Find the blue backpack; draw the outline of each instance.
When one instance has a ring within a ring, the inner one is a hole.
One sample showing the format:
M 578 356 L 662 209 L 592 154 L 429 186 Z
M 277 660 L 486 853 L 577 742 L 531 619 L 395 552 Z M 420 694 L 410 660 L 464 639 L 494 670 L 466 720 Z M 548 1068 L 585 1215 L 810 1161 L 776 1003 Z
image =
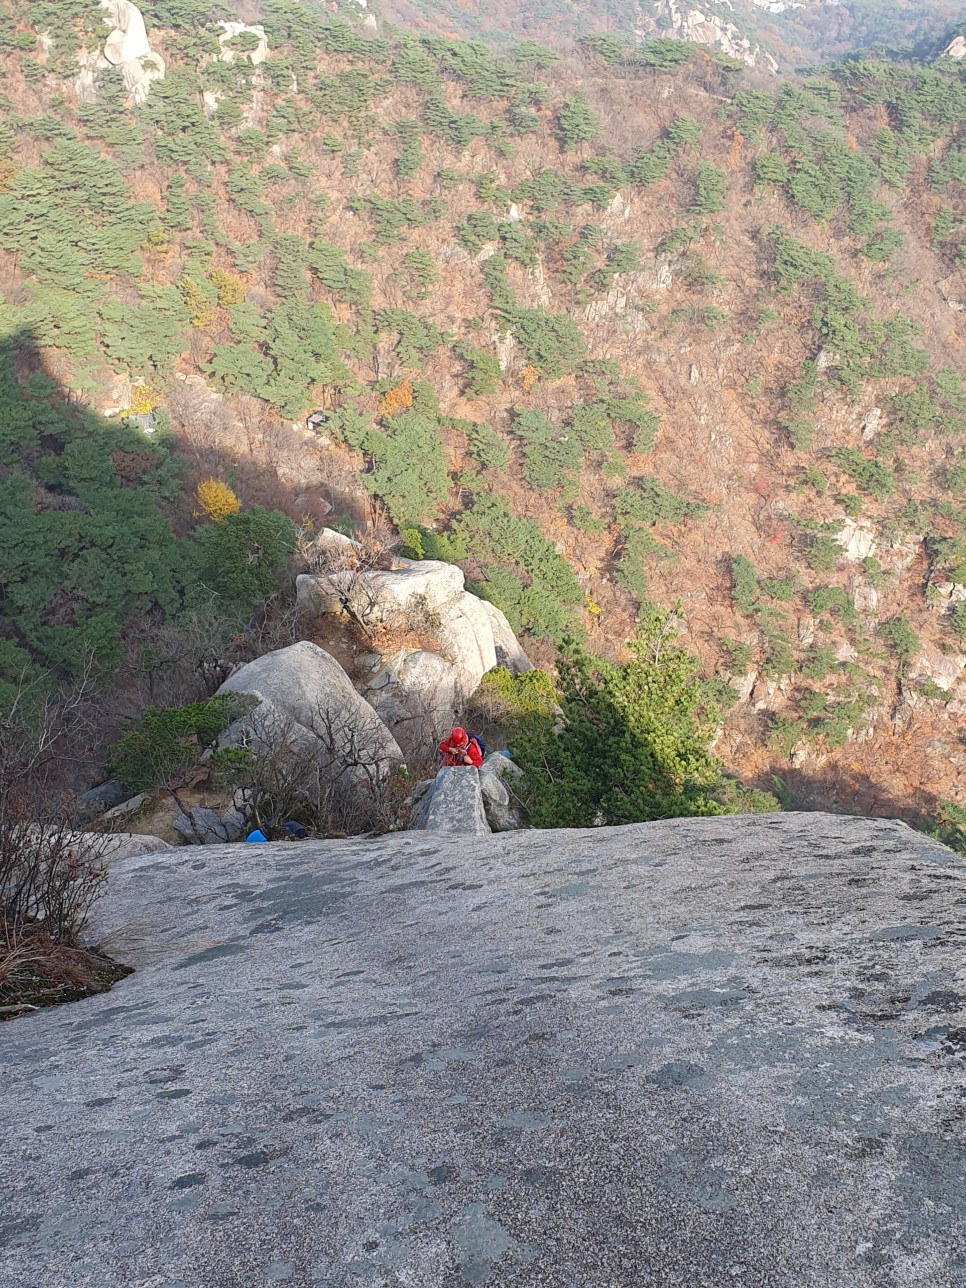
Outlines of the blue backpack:
M 486 745 L 480 736 L 471 733 L 469 740 L 471 742 L 475 742 L 479 747 L 481 758 L 485 760 L 486 754 Z

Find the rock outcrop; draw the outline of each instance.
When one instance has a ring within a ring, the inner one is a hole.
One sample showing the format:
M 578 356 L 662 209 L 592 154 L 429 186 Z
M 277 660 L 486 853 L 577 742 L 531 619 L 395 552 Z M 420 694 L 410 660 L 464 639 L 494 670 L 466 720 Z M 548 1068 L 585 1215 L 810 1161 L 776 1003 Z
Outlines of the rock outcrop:
M 372 707 L 356 691 L 342 667 L 327 652 L 307 640 L 273 651 L 244 666 L 221 685 L 217 693 L 242 693 L 271 704 L 269 719 L 287 719 L 284 742 L 291 737 L 314 749 L 316 756 L 343 766 L 346 773 L 364 778 L 371 766 L 384 771 L 404 759 L 398 745 Z M 306 744 L 306 735 L 315 740 Z
M 518 830 L 525 826 L 524 810 L 511 789 L 518 785 L 523 772 L 505 753 L 498 752 L 488 755 L 479 775 L 484 810 L 491 832 L 500 832 Z
M 677 0 L 656 0 L 652 7 L 657 28 L 662 35 L 670 36 L 690 42 L 716 48 L 729 56 L 744 62 L 751 67 L 758 67 L 774 73 L 778 71 L 778 64 L 773 56 L 762 50 L 761 46 L 747 38 L 735 24 L 726 18 L 699 8 L 679 4 Z
M 119 68 L 125 89 L 135 105 L 143 104 L 147 98 L 151 83 L 164 77 L 166 70 L 164 60 L 149 44 L 143 16 L 139 8 L 128 0 L 99 0 L 100 8 L 107 11 L 106 21 L 113 28 L 104 45 L 102 59 L 98 61 L 98 66 Z
M 270 52 L 266 33 L 264 27 L 257 25 L 250 25 L 233 21 L 222 21 L 217 25 L 223 29 L 217 38 L 221 49 L 221 62 L 232 63 L 238 61 L 247 62 L 254 66 L 259 66 L 267 61 Z M 232 42 L 243 36 L 248 36 L 251 47 L 241 50 L 233 47 Z
M 520 644 L 504 612 L 488 601 L 479 600 L 489 621 L 492 634 L 497 666 L 507 669 L 513 675 L 520 675 L 535 669 L 532 662 Z
M 364 696 L 396 738 L 407 755 L 426 751 L 428 747 L 438 742 L 452 726 L 460 698 L 456 667 L 439 655 L 423 650 L 401 650 L 380 662 L 364 689 Z
M 957 60 L 966 59 L 966 37 L 960 35 L 955 38 L 944 51 L 944 56 Z
M 471 766 L 454 766 L 441 769 L 422 807 L 419 822 L 420 830 L 447 835 L 484 836 L 491 833 L 484 806 L 480 772 Z
M 297 600 L 311 612 L 347 614 L 368 628 L 387 626 L 437 640 L 438 655 L 426 649 L 403 650 L 384 658 L 365 688 L 365 694 L 401 742 L 411 741 L 413 730 L 420 726 L 441 733 L 465 700 L 475 691 L 484 675 L 500 665 L 518 675 L 534 668 L 501 610 L 467 591 L 461 568 L 441 561 L 395 559 L 391 568 L 352 567 L 354 543 L 337 533 L 324 531 L 316 541 L 319 560 L 332 569 L 297 577 Z
M 78 795 L 75 804 L 75 813 L 80 821 L 86 822 L 122 804 L 131 796 L 118 780 L 110 780 Z
M 966 283 L 961 272 L 959 272 L 937 282 L 937 289 L 949 308 L 955 312 L 961 312 L 966 311 Z
M 5 1024 L 0 1089 L 4 1174 L 0 1280 L 11 1285 L 222 1288 L 281 1283 L 296 1288 L 357 1288 L 361 1285 L 658 1285 L 955 1288 L 966 1264 L 966 1149 L 960 1112 L 966 1023 L 962 946 L 966 869 L 953 854 L 896 822 L 795 814 L 677 821 L 625 828 L 476 837 L 413 833 L 350 841 L 179 851 L 117 863 L 93 925 L 105 948 L 138 969 L 110 992 Z
M 877 535 L 869 524 L 851 520 L 846 521 L 843 527 L 833 538 L 844 549 L 845 557 L 852 562 L 861 562 L 875 553 L 877 549 Z
M 188 843 L 205 845 L 240 841 L 246 833 L 250 824 L 244 812 L 232 805 L 228 809 L 219 811 L 208 807 L 192 807 L 188 815 L 179 812 L 172 824 L 174 830 Z
M 100 833 L 84 831 L 76 831 L 65 834 L 71 843 L 75 843 L 79 846 L 78 852 L 109 867 L 118 861 L 148 854 L 155 855 L 159 852 L 174 848 L 157 836 L 151 835 L 124 833 Z
M 464 593 L 464 576 L 460 568 L 455 565 L 433 560 L 417 561 L 400 560 L 397 567 L 388 570 L 350 568 L 318 574 L 300 576 L 297 581 L 298 598 L 313 604 L 320 612 L 336 612 L 345 609 L 367 625 L 393 624 L 410 621 L 417 625 L 431 626 L 433 616 Z

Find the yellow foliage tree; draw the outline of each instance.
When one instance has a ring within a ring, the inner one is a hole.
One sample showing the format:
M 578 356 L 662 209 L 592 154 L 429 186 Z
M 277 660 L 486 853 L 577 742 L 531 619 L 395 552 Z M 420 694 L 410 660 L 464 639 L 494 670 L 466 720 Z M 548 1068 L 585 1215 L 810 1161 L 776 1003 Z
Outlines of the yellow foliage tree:
M 163 229 L 159 228 L 154 228 L 149 231 L 144 244 L 148 250 L 160 256 L 164 256 L 170 253 L 171 248 L 169 240 Z
M 540 372 L 533 365 L 529 364 L 520 371 L 520 381 L 525 392 L 530 393 L 540 379 Z
M 157 396 L 155 391 L 144 385 L 140 385 L 133 388 L 130 409 L 130 413 L 134 415 L 149 415 L 157 405 Z
M 230 487 L 214 478 L 200 481 L 195 491 L 200 513 L 217 523 L 222 522 L 228 517 L 238 512 L 241 507 L 239 500 Z
M 379 418 L 384 419 L 395 416 L 412 407 L 413 403 L 413 389 L 410 381 L 405 380 L 398 386 L 386 392 L 381 401 L 378 412 Z
M 179 289 L 190 317 L 191 325 L 203 331 L 214 324 L 214 315 L 210 305 L 201 288 L 192 278 L 185 276 L 179 281 Z
M 242 303 L 245 299 L 245 288 L 239 277 L 222 269 L 216 268 L 210 272 L 210 280 L 217 289 L 218 293 L 218 303 L 221 307 L 226 308 Z

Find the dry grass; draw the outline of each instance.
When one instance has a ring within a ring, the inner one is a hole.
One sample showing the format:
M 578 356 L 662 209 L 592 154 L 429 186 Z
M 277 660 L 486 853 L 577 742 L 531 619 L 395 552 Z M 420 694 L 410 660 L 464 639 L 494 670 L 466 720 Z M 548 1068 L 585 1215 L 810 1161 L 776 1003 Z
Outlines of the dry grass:
M 123 966 L 93 949 L 57 941 L 38 926 L 13 928 L 5 923 L 0 932 L 0 1021 L 11 1019 L 43 1007 L 76 1000 L 105 991 L 122 978 L 131 973 L 131 968 Z
M 103 891 L 107 872 L 98 854 L 98 837 L 72 831 L 58 812 L 54 790 L 61 739 L 72 730 L 71 720 L 64 721 L 65 707 L 37 706 L 24 701 L 22 713 L 17 702 L 0 723 L 0 1019 L 10 1018 L 35 1008 L 103 991 L 128 971 L 82 944 L 80 937 L 90 908 Z M 67 706 L 67 715 L 84 711 L 79 696 L 73 708 Z

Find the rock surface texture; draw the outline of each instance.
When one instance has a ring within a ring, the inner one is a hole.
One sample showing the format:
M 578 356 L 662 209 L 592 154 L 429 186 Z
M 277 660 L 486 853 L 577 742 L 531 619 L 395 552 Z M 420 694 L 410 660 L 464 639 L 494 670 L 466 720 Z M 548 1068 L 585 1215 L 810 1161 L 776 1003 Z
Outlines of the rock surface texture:
M 519 788 L 519 781 L 523 776 L 522 771 L 506 753 L 497 752 L 488 755 L 480 772 L 480 783 L 486 817 L 491 831 L 498 832 L 517 830 L 527 826 L 524 811 L 513 790 Z
M 126 859 L 147 854 L 156 854 L 173 848 L 165 841 L 154 835 L 123 833 L 106 833 L 74 832 L 67 834 L 76 839 L 83 852 L 104 865 L 109 866 Z
M 300 729 L 286 729 L 285 742 L 306 730 L 319 740 L 322 755 L 349 768 L 356 764 L 388 766 L 403 759 L 400 748 L 374 710 L 356 691 L 339 663 L 321 648 L 308 641 L 301 641 L 286 648 L 271 652 L 244 666 L 221 685 L 218 694 L 234 692 L 266 700 L 274 716 L 280 713 Z
M 381 661 L 364 690 L 364 695 L 407 754 L 423 752 L 441 739 L 453 725 L 459 696 L 456 668 L 439 655 L 425 650 L 402 650 Z
M 485 812 L 479 771 L 469 766 L 454 766 L 441 769 L 420 813 L 420 829 L 428 832 L 476 837 L 489 835 L 491 831 Z
M 679 6 L 677 0 L 656 0 L 651 7 L 661 33 L 694 43 L 715 47 L 752 67 L 760 67 L 771 72 L 778 71 L 778 64 L 774 58 L 744 36 L 735 24 L 724 17 L 707 13 L 696 7 Z
M 347 613 L 368 627 L 385 625 L 434 639 L 439 653 L 411 649 L 386 658 L 366 688 L 366 696 L 406 750 L 439 736 L 454 721 L 463 702 L 475 692 L 485 674 L 499 666 L 516 675 L 534 669 L 501 610 L 465 590 L 465 576 L 458 566 L 440 561 L 396 559 L 393 569 L 349 568 L 355 543 L 339 534 L 325 529 L 315 543 L 323 559 L 331 559 L 334 569 L 297 577 L 298 602 L 314 613 Z
M 106 11 L 105 21 L 113 28 L 103 48 L 103 65 L 120 69 L 124 86 L 134 104 L 139 105 L 146 102 L 151 82 L 163 78 L 166 70 L 164 60 L 150 45 L 143 16 L 139 8 L 128 0 L 100 0 L 100 8 Z
M 505 1288 L 960 1288 L 966 1280 L 966 1146 L 962 1113 L 966 1026 L 963 909 L 966 869 L 951 853 L 894 822 L 794 814 L 476 838 L 409 833 L 367 840 L 181 851 L 118 863 L 95 926 L 110 949 L 138 970 L 111 992 L 2 1026 L 0 1283 L 20 1288 L 208 1288 L 498 1285 Z

